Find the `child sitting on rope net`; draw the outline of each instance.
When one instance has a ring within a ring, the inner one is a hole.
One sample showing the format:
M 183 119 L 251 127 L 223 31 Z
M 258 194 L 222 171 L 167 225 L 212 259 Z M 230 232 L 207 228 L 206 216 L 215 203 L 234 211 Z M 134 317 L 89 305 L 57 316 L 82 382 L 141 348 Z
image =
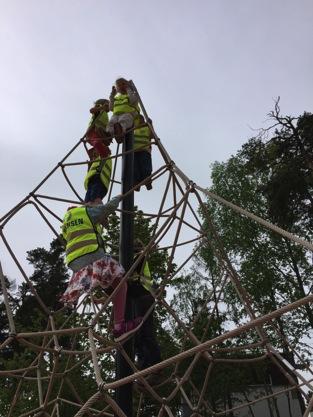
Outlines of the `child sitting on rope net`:
M 99 99 L 95 101 L 94 106 L 89 110 L 92 115 L 86 134 L 87 142 L 91 144 L 97 151 L 101 158 L 107 158 L 110 154 L 109 146 L 112 140 L 106 130 L 109 120 L 108 116 L 109 108 L 109 100 L 105 99 Z
M 130 82 L 123 78 L 119 78 L 113 87 L 110 96 L 110 110 L 114 112 L 108 124 L 107 129 L 111 136 L 114 136 L 117 142 L 121 143 L 125 136 L 126 130 L 132 128 L 135 120 L 139 114 L 138 98 L 136 93 L 132 90 Z
M 125 272 L 123 267 L 114 259 L 105 253 L 103 245 L 102 234 L 102 224 L 107 221 L 107 217 L 116 210 L 121 199 L 120 195 L 111 199 L 106 205 L 91 203 L 88 206 L 74 207 L 69 208 L 64 217 L 62 228 L 62 232 L 63 236 L 66 241 L 66 264 L 73 272 L 67 288 L 60 301 L 70 305 L 75 305 L 79 297 L 84 293 L 89 293 L 95 288 L 99 286 L 103 289 L 115 289 L 122 279 Z M 137 317 L 132 320 L 124 321 L 127 288 L 127 284 L 125 281 L 119 288 L 112 300 L 113 304 L 114 322 L 114 326 L 113 335 L 116 342 L 122 341 L 139 328 L 142 323 L 142 317 Z
M 101 158 L 95 148 L 91 148 L 88 152 L 90 158 L 90 162 L 88 167 L 88 171 L 85 178 L 84 182 L 84 186 L 86 191 L 85 199 L 85 203 L 94 202 L 92 203 L 102 204 L 103 199 L 107 193 L 109 188 L 111 178 L 112 166 L 112 160 L 109 156 L 106 158 Z

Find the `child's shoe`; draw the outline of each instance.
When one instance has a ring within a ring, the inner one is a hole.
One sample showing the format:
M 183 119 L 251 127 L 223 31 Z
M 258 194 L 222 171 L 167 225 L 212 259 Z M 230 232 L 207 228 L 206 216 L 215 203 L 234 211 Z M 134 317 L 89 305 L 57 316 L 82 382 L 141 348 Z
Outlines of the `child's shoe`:
M 114 126 L 114 136 L 116 140 L 117 143 L 122 143 L 124 138 L 124 133 L 122 128 L 120 124 L 118 123 L 117 122 Z

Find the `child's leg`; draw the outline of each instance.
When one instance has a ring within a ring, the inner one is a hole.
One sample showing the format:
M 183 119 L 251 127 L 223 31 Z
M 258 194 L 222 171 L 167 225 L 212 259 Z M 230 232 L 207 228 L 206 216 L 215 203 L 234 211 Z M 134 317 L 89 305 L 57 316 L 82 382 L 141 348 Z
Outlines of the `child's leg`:
M 92 144 L 97 151 L 101 158 L 106 158 L 110 155 L 110 151 L 108 147 L 109 146 L 104 145 L 101 140 L 98 140 L 98 141 Z
M 127 284 L 125 281 L 121 286 L 116 294 L 113 298 L 113 303 L 114 323 L 114 327 L 115 327 L 124 322 L 125 311 L 126 301 L 127 288 Z M 111 286 L 115 289 L 119 283 L 121 279 L 122 278 L 117 278 L 119 279 L 115 279 Z
M 142 151 L 134 153 L 136 158 L 137 158 L 138 170 L 139 174 L 139 182 L 144 180 L 151 175 L 152 171 L 152 161 L 151 154 L 147 151 Z M 151 181 L 146 184 L 146 186 L 148 190 L 152 189 L 152 186 Z M 137 153 L 137 157 L 136 156 Z
M 107 193 L 107 189 L 103 184 L 99 176 L 100 175 L 94 175 L 89 181 L 87 191 L 85 198 L 85 203 L 91 202 L 91 201 L 95 202 L 97 200 L 102 200 L 105 196 Z
M 143 178 L 144 179 L 151 175 L 152 171 L 152 162 L 151 153 L 147 151 L 142 151 L 141 154 L 141 170 Z
M 125 113 L 120 115 L 119 114 L 118 122 L 121 126 L 124 134 L 126 133 L 126 130 L 131 129 L 129 128 L 133 127 L 134 121 L 133 115 L 130 113 Z
M 142 324 L 142 317 L 136 317 L 130 320 L 124 320 L 125 314 L 126 299 L 127 287 L 127 283 L 123 283 L 116 294 L 113 299 L 114 330 L 113 333 L 115 341 L 117 342 L 121 341 L 126 338 L 131 334 L 135 332 L 139 329 Z M 112 283 L 112 287 L 116 287 L 121 280 L 117 279 Z
M 114 136 L 114 125 L 119 122 L 118 121 L 119 115 L 112 115 L 107 126 L 107 129 L 106 129 L 108 133 L 110 133 L 111 136 Z
M 144 369 L 161 361 L 161 353 L 159 344 L 156 335 L 154 317 L 154 307 L 143 323 L 136 335 L 135 342 L 135 352 L 138 357 L 139 369 Z M 130 281 L 128 289 L 128 296 L 131 297 L 134 303 L 135 313 L 136 316 L 145 316 L 153 305 L 155 300 L 151 293 L 144 288 L 140 283 Z
M 104 145 L 104 144 L 102 141 L 103 138 L 97 134 L 95 130 L 93 130 L 88 134 L 87 138 L 88 142 L 94 147 L 100 156 L 100 157 L 105 158 L 108 156 L 109 156 L 110 152 L 108 146 Z
M 141 369 L 151 366 L 161 361 L 161 356 L 160 347 L 157 340 L 156 336 L 154 318 L 154 308 L 148 316 L 142 326 L 139 332 L 139 336 L 141 347 L 139 351 L 141 358 Z M 144 316 L 153 304 L 154 300 L 153 296 L 147 291 L 143 289 L 145 294 L 135 299 L 135 313 L 140 316 Z
M 142 318 L 138 317 L 131 320 L 125 320 L 125 311 L 127 287 L 127 283 L 125 281 L 119 288 L 112 300 L 113 301 L 114 323 L 114 329 L 113 333 L 115 341 L 119 342 L 138 330 L 138 329 L 142 323 Z M 124 268 L 114 259 L 107 255 L 93 263 L 93 279 L 94 277 L 93 287 L 100 285 L 103 289 L 110 287 L 114 289 L 118 286 L 125 273 Z
M 137 185 L 142 179 L 141 180 L 140 167 L 140 155 L 137 155 L 141 152 L 134 152 L 134 184 L 132 185 Z M 139 187 L 135 190 L 138 191 L 140 190 L 140 187 Z

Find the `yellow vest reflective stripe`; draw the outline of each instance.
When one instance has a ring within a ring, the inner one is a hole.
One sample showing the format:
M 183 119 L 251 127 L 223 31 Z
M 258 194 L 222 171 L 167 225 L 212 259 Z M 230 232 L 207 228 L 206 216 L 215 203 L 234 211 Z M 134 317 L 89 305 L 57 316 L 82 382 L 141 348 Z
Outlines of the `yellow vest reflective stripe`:
M 147 261 L 145 263 L 143 271 L 143 275 L 141 277 L 141 283 L 143 286 L 147 291 L 151 291 L 153 286 L 153 280 L 151 276 L 150 269 Z
M 138 112 L 139 114 L 139 109 L 138 105 L 134 106 L 129 104 L 129 96 L 126 94 L 119 94 L 114 97 L 113 114 L 117 114 Z
M 92 164 L 86 175 L 84 182 L 84 186 L 87 191 L 89 180 L 95 175 L 100 175 L 100 178 L 103 184 L 106 188 L 108 190 L 110 182 L 112 167 L 112 160 L 111 158 L 101 159 L 99 156 Z
M 89 123 L 89 127 L 91 126 L 100 127 L 105 129 L 109 121 L 108 115 L 107 112 L 103 111 L 98 115 L 96 117 L 92 116 Z
M 97 251 L 102 244 L 102 240 L 101 236 L 102 228 L 100 225 L 95 226 L 92 222 L 88 214 L 86 207 L 77 207 L 69 210 L 64 216 L 62 229 L 63 235 L 67 243 L 66 246 L 66 263 L 67 265 L 76 259 L 87 254 Z
M 153 279 L 152 279 L 150 270 L 148 262 L 146 261 L 143 266 L 142 271 L 140 274 L 136 273 L 134 273 L 130 280 L 134 281 L 136 280 L 140 280 L 141 285 L 148 291 L 151 292 L 151 291 L 153 287 Z
M 150 144 L 151 146 L 150 139 L 150 130 L 148 126 L 140 128 L 134 130 L 134 149 L 138 149 L 141 148 L 142 150 L 146 150 L 146 149 L 150 150 Z

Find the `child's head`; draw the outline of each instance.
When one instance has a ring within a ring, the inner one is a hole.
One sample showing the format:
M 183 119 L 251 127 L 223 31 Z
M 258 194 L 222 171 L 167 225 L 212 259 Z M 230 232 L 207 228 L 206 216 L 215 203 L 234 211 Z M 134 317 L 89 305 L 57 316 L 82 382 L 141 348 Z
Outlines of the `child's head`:
M 115 83 L 117 92 L 121 94 L 125 94 L 127 93 L 127 89 L 129 85 L 128 81 L 124 78 L 118 78 Z
M 94 108 L 98 111 L 104 111 L 109 112 L 109 100 L 105 99 L 97 99 L 94 104 Z
M 145 246 L 143 242 L 138 238 L 137 237 L 134 241 L 134 252 L 137 253 L 141 252 L 144 248 Z

